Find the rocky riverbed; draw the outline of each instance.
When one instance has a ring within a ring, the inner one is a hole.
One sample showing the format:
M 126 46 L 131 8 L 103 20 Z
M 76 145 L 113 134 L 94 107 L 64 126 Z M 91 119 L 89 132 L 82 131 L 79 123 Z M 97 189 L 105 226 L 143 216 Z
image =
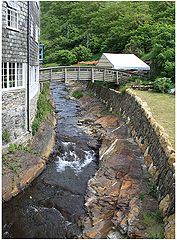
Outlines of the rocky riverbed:
M 121 118 L 119 113 L 113 114 L 98 100 L 93 97 L 91 93 L 85 93 L 85 87 L 77 83 L 71 83 L 68 85 L 61 83 L 53 82 L 51 86 L 57 119 L 56 132 L 56 145 L 54 151 L 49 160 L 46 170 L 23 192 L 8 202 L 3 205 L 3 238 L 105 238 L 158 238 L 164 235 L 161 223 L 156 217 L 154 213 L 158 213 L 158 206 L 157 201 L 150 190 L 150 184 L 142 153 L 129 134 L 128 128 Z M 78 100 L 72 97 L 72 93 L 77 90 L 84 92 L 84 96 Z

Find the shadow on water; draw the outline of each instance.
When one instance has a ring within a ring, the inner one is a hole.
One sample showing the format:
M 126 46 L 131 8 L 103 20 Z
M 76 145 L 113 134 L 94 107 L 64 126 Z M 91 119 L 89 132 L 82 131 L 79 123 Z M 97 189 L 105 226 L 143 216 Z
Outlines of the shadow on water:
M 82 113 L 80 109 L 78 101 L 69 99 L 69 94 L 67 88 L 64 84 L 53 82 L 51 86 L 57 119 L 56 134 L 56 145 L 53 153 L 49 160 L 46 170 L 23 192 L 8 202 L 3 204 L 3 238 L 51 238 L 78 238 L 81 232 L 81 222 L 85 215 L 84 202 L 84 196 L 89 178 L 94 175 L 98 167 L 98 149 L 91 147 L 93 141 L 95 143 L 96 139 L 86 134 L 77 124 L 78 118 Z

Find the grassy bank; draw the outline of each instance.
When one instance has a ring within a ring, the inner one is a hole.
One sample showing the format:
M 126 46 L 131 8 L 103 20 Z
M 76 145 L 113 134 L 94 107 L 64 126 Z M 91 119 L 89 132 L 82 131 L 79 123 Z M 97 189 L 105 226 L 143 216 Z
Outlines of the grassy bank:
M 154 117 L 157 121 L 165 130 L 169 136 L 171 142 L 174 148 L 175 146 L 175 97 L 174 95 L 159 93 L 151 92 L 147 91 L 133 90 L 137 96 L 139 96 L 143 101 L 147 102 L 148 106 L 149 106 L 152 113 Z
M 50 113 L 52 113 L 52 106 L 50 102 L 50 96 L 49 83 L 45 83 L 43 86 L 43 88 L 39 96 L 37 104 L 37 110 L 35 118 L 32 125 L 32 134 L 34 135 L 38 130 L 42 122 L 47 116 Z

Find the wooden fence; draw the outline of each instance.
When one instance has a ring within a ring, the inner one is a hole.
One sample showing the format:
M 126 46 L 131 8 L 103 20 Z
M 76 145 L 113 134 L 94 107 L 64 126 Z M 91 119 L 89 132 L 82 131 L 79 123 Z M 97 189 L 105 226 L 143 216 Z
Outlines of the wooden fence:
M 67 82 L 72 81 L 93 81 L 91 82 L 97 81 L 114 82 L 118 85 L 122 83 L 124 83 L 128 81 L 128 77 L 132 76 L 132 74 L 114 69 L 103 68 L 99 67 L 92 67 L 86 66 L 88 67 L 70 66 L 61 66 L 57 67 L 45 68 L 40 69 L 40 73 L 39 80 L 41 83 L 43 82 L 55 80 Z

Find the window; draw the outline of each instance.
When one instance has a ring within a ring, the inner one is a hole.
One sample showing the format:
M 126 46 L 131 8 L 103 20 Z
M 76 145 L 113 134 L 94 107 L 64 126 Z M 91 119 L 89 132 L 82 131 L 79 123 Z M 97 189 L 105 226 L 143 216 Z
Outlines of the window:
M 2 88 L 7 88 L 7 63 L 2 63 Z
M 30 84 L 32 85 L 37 82 L 38 82 L 39 76 L 39 67 L 35 66 L 31 66 L 30 69 L 30 77 L 31 75 L 30 80 Z
M 39 59 L 40 63 L 43 63 L 44 53 L 44 44 L 39 44 Z
M 22 63 L 11 63 L 6 62 L 2 63 L 2 88 L 4 89 L 13 88 L 22 87 L 23 85 L 23 67 Z
M 9 63 L 9 88 L 14 87 L 15 87 L 15 63 Z
M 18 15 L 17 11 L 9 8 L 7 10 L 7 26 L 10 28 L 18 30 Z
M 22 63 L 17 63 L 17 87 L 23 86 L 23 72 Z

